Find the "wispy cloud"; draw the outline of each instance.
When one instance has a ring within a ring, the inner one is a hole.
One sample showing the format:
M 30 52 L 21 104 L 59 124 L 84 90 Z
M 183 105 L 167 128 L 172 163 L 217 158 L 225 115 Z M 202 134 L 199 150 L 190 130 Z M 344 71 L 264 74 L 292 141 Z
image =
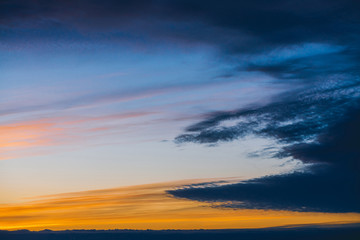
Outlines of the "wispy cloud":
M 29 121 L 27 122 L 23 122 L 12 124 L 0 125 L 0 130 L 1 134 L 0 141 L 0 159 L 4 160 L 18 155 L 18 153 L 25 149 L 55 144 L 54 137 L 64 134 L 64 129 L 60 127 L 56 126 L 56 124 L 52 122 L 40 121 Z
M 36 120 L 22 121 L 16 123 L 4 124 L 0 125 L 1 136 L 0 139 L 0 159 L 2 160 L 47 153 L 50 153 L 46 148 L 54 146 L 60 146 L 78 144 L 82 142 L 91 135 L 95 140 L 95 136 L 118 133 L 116 134 L 122 134 L 117 130 L 134 124 L 130 123 L 126 123 L 122 121 L 139 118 L 157 114 L 152 112 L 127 112 L 127 113 L 88 117 L 82 116 L 75 116 L 48 118 L 44 118 Z

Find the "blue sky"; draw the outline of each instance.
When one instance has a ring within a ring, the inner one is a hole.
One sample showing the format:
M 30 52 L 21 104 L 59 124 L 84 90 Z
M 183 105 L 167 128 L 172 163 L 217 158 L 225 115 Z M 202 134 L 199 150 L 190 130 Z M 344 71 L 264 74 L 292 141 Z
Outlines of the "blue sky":
M 272 145 L 273 141 L 251 137 L 245 147 L 238 144 L 220 144 L 216 147 L 181 145 L 174 143 L 173 139 L 188 125 L 205 117 L 209 112 L 228 111 L 250 104 L 263 104 L 271 97 L 285 90 L 286 84 L 271 85 L 272 78 L 261 73 L 243 72 L 235 76 L 227 76 L 233 67 L 231 61 L 222 61 L 218 53 L 213 49 L 206 47 L 151 49 L 139 50 L 131 48 L 104 46 L 92 49 L 83 48 L 81 45 L 71 49 L 66 46 L 54 50 L 48 47 L 41 49 L 32 48 L 19 50 L 12 54 L 3 49 L 2 72 L 2 125 L 13 124 L 18 125 L 40 123 L 50 124 L 44 135 L 37 137 L 45 141 L 30 147 L 10 148 L 2 154 L 8 159 L 1 162 L 4 173 L 2 182 L 7 189 L 12 188 L 11 197 L 5 197 L 4 202 L 11 201 L 23 196 L 97 188 L 101 188 L 193 178 L 242 177 L 248 178 L 282 170 L 282 161 L 260 161 L 268 167 L 261 168 L 253 159 L 248 159 L 246 154 L 257 149 L 257 144 Z M 216 161 L 224 150 L 228 153 L 226 166 L 220 161 Z M 35 137 L 24 141 L 37 141 Z M 64 181 L 73 183 L 64 185 Z
M 359 149 L 358 132 L 360 87 L 359 2 L 350 0 L 338 1 L 327 0 L 311 1 L 224 1 L 99 1 L 27 1 L 18 0 L 1 2 L 0 37 L 0 188 L 3 193 L 0 198 L 2 204 L 16 204 L 35 196 L 189 179 L 202 179 L 215 182 L 200 188 L 190 184 L 163 192 L 168 197 L 185 199 L 197 204 L 213 202 L 231 209 L 334 213 L 358 213 L 360 196 L 359 187 Z M 219 186 L 217 180 L 240 178 L 238 182 Z

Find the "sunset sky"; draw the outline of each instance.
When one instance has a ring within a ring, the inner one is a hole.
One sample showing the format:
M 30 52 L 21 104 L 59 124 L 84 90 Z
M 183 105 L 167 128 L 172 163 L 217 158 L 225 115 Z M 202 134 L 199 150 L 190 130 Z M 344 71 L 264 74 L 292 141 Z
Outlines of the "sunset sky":
M 5 0 L 0 2 L 0 229 L 55 229 L 200 229 L 257 228 L 290 225 L 360 223 L 360 72 L 360 1 L 345 0 L 202 1 L 156 1 L 75 0 L 71 1 L 41 0 Z

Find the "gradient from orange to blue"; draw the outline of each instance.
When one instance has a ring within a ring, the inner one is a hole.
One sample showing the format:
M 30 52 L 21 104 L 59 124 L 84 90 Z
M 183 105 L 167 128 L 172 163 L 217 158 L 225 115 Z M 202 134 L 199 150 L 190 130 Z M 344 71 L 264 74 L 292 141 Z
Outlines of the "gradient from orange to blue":
M 310 59 L 317 64 L 323 56 L 341 54 L 348 48 L 343 44 L 310 37 L 298 40 L 284 40 L 282 36 L 270 37 L 266 29 L 249 30 L 254 24 L 238 29 L 236 25 L 210 14 L 193 13 L 193 9 L 164 3 L 96 1 L 90 3 L 79 0 L 73 2 L 50 1 L 46 2 L 28 1 L 4 1 L 1 6 L 7 12 L 0 24 L 0 139 L 0 230 L 29 229 L 33 230 L 50 229 L 198 229 L 257 228 L 290 225 L 360 223 L 360 213 L 303 212 L 251 209 L 226 208 L 219 203 L 176 198 L 166 191 L 197 183 L 224 181 L 228 184 L 252 178 L 304 169 L 305 163 L 290 156 L 279 158 L 260 153 L 265 148 L 275 153 L 286 145 L 277 139 L 251 134 L 233 141 L 202 145 L 194 143 L 182 144 L 173 141 L 190 125 L 211 117 L 214 113 L 234 111 L 249 106 L 262 106 L 291 91 L 309 87 L 302 80 L 288 81 L 293 73 L 308 68 L 296 65 L 299 59 Z M 250 69 L 255 65 L 282 64 L 287 62 L 294 64 L 297 68 L 281 77 L 263 69 Z M 219 129 L 235 126 L 239 119 L 228 119 L 221 122 Z
M 28 199 L 24 204 L 0 205 L 1 212 L 0 223 L 2 229 L 11 230 L 23 229 L 36 230 L 51 229 L 55 230 L 78 229 L 151 229 L 157 230 L 170 229 L 214 229 L 259 228 L 282 226 L 296 226 L 320 224 L 343 224 L 358 223 L 360 219 L 360 214 L 350 213 L 343 214 L 327 213 L 305 213 L 286 211 L 242 210 L 226 209 L 215 203 L 200 203 L 189 200 L 174 198 L 164 191 L 188 184 L 204 182 L 206 178 L 201 180 L 183 181 L 155 184 L 151 184 L 119 188 L 67 193 L 45 196 L 33 199 Z M 238 179 L 229 179 L 229 183 Z M 214 182 L 214 178 L 208 181 Z

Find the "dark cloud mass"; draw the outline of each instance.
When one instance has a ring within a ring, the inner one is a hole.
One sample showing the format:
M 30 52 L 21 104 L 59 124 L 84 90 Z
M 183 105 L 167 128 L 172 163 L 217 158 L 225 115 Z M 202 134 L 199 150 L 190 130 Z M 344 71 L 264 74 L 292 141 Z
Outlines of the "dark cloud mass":
M 270 209 L 300 211 L 341 212 L 360 212 L 360 140 L 360 115 L 359 100 L 360 94 L 359 61 L 359 22 L 351 12 L 358 7 L 358 3 L 348 2 L 337 3 L 329 1 L 324 10 L 317 10 L 309 5 L 298 6 L 298 11 L 293 9 L 295 2 L 291 1 L 282 8 L 269 8 L 273 10 L 297 13 L 294 17 L 288 15 L 286 23 L 271 21 L 273 32 L 269 33 L 264 29 L 260 30 L 250 24 L 248 26 L 259 39 L 266 41 L 266 48 L 274 48 L 281 55 L 278 45 L 291 48 L 291 44 L 312 42 L 337 44 L 341 49 L 319 53 L 301 55 L 301 48 L 298 56 L 281 58 L 278 62 L 274 57 L 264 62 L 248 62 L 240 67 L 249 71 L 261 72 L 273 77 L 279 82 L 294 81 L 294 89 L 273 98 L 271 102 L 265 105 L 245 108 L 228 112 L 218 112 L 211 114 L 204 120 L 186 128 L 186 132 L 175 139 L 177 143 L 191 142 L 205 144 L 215 144 L 226 141 L 233 141 L 250 134 L 273 139 L 286 146 L 272 156 L 277 158 L 290 157 L 308 164 L 304 171 L 263 177 L 252 179 L 236 184 L 200 188 L 189 187 L 169 192 L 175 196 L 197 200 L 223 202 L 223 207 L 259 209 Z M 233 126 L 221 125 L 228 120 L 234 122 Z M 350 13 L 347 17 L 339 12 Z M 277 39 L 281 35 L 285 39 Z M 285 30 L 278 33 L 277 29 Z
M 356 108 L 351 110 L 341 121 L 330 128 L 324 133 L 319 135 L 316 142 L 308 143 L 296 143 L 290 145 L 284 149 L 284 153 L 302 161 L 308 163 L 314 164 L 304 172 L 297 172 L 288 174 L 269 176 L 249 180 L 236 184 L 215 187 L 197 188 L 187 188 L 171 191 L 172 194 L 178 197 L 185 197 L 196 200 L 226 202 L 223 207 L 288 210 L 301 211 L 346 212 L 360 212 L 360 178 L 359 174 L 360 170 L 360 149 L 359 145 L 360 127 L 360 109 Z M 303 132 L 307 130 L 300 130 Z
M 213 45 L 228 53 L 260 52 L 282 46 L 307 42 L 322 42 L 334 44 L 350 44 L 357 41 L 359 34 L 359 15 L 360 5 L 358 1 L 346 0 L 342 1 L 330 0 L 295 0 L 291 1 L 281 0 L 267 1 L 263 0 L 245 1 L 204 1 L 176 0 L 172 1 L 160 0 L 147 1 L 83 0 L 66 1 L 44 0 L 5 0 L 0 3 L 0 14 L 1 40 L 7 45 L 12 45 L 16 41 L 44 42 L 49 41 L 91 41 L 95 40 L 116 43 L 122 40 L 133 40 L 137 42 L 166 41 L 207 44 Z
M 266 104 L 225 112 L 210 113 L 204 120 L 186 128 L 184 133 L 174 139 L 178 143 L 217 144 L 226 141 L 233 141 L 250 134 L 273 139 L 285 146 L 272 157 L 288 157 L 312 164 L 302 172 L 263 177 L 229 185 L 194 188 L 189 187 L 169 192 L 175 196 L 204 201 L 215 201 L 224 202 L 224 207 L 335 212 L 360 212 L 360 139 L 360 73 L 360 1 L 354 0 L 259 0 L 247 1 L 177 0 L 171 1 L 155 0 L 151 1 L 79 0 L 68 1 L 40 0 L 6 0 L 0 2 L 0 48 L 4 50 L 18 48 L 54 46 L 66 47 L 62 42 L 80 43 L 84 45 L 89 42 L 117 44 L 127 42 L 151 46 L 173 44 L 181 46 L 206 45 L 218 50 L 222 61 L 229 61 L 233 69 L 223 76 L 235 76 L 240 72 L 254 72 L 270 76 L 274 84 L 292 84 L 292 88 Z M 223 126 L 223 122 L 230 120 L 236 123 L 232 126 Z

